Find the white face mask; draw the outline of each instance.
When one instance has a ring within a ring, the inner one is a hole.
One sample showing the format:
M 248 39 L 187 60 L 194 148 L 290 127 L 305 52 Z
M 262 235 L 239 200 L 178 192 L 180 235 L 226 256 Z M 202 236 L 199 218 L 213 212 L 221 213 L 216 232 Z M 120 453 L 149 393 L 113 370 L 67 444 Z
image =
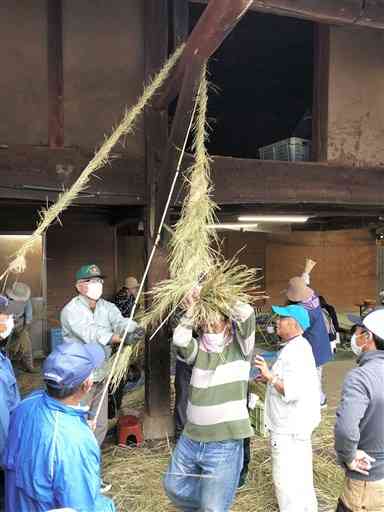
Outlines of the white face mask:
M 201 341 L 207 352 L 221 352 L 224 347 L 225 341 L 225 329 L 220 333 L 204 333 L 202 336 Z
M 4 324 L 6 325 L 6 330 L 0 333 L 0 338 L 4 339 L 8 337 L 10 335 L 14 328 L 14 321 L 13 316 L 9 316 Z
M 87 288 L 87 297 L 93 300 L 97 300 L 102 296 L 103 290 L 103 284 L 100 282 L 92 282 L 92 281 L 88 283 Z
M 357 345 L 357 338 L 356 334 L 353 334 L 351 338 L 351 342 L 350 342 L 353 353 L 358 357 L 362 354 L 363 351 L 361 346 Z M 361 336 L 360 334 L 359 338 Z

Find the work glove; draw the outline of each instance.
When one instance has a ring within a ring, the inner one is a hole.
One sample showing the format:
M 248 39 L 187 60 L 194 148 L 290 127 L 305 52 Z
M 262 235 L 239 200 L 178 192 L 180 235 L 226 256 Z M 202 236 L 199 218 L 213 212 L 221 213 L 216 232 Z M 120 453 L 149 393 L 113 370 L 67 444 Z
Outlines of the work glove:
M 145 337 L 145 331 L 142 327 L 138 326 L 134 332 L 129 332 L 126 337 L 124 341 L 124 345 L 130 345 L 134 344 Z

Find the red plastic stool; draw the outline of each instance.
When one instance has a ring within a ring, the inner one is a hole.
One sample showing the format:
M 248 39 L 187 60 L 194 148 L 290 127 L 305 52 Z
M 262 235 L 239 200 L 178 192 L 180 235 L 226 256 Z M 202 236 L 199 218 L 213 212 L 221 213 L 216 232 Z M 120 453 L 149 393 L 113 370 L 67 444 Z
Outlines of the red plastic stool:
M 119 418 L 117 426 L 118 436 L 118 442 L 119 446 L 126 446 L 128 441 L 133 438 L 134 438 L 136 446 L 140 446 L 144 440 L 141 425 L 137 417 L 132 415 L 127 415 Z

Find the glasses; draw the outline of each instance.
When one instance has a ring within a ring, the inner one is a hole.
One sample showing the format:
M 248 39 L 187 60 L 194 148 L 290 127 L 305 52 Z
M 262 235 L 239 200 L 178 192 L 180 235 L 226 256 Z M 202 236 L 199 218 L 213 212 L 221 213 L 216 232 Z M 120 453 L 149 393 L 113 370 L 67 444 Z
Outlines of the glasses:
M 82 283 L 99 283 L 103 284 L 104 282 L 105 281 L 101 278 L 100 278 L 94 277 L 96 278 L 93 278 L 81 280 Z

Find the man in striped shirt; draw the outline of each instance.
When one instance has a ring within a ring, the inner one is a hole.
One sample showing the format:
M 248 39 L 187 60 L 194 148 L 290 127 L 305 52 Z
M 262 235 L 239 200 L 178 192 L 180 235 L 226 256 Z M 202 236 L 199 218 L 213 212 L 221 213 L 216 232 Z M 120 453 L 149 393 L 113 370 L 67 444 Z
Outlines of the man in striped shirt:
M 188 298 L 186 312 L 174 332 L 173 341 L 180 357 L 193 366 L 187 411 L 187 423 L 174 452 L 164 480 L 164 486 L 168 496 L 178 509 L 188 512 L 198 510 L 204 512 L 227 512 L 233 502 L 243 463 L 243 439 L 253 435 L 247 408 L 247 391 L 250 367 L 255 338 L 255 315 L 252 307 L 247 304 L 237 303 L 228 319 L 219 314 L 209 324 L 201 326 L 199 335 L 196 340 L 192 335 L 192 326 L 193 305 L 198 298 L 195 293 Z

